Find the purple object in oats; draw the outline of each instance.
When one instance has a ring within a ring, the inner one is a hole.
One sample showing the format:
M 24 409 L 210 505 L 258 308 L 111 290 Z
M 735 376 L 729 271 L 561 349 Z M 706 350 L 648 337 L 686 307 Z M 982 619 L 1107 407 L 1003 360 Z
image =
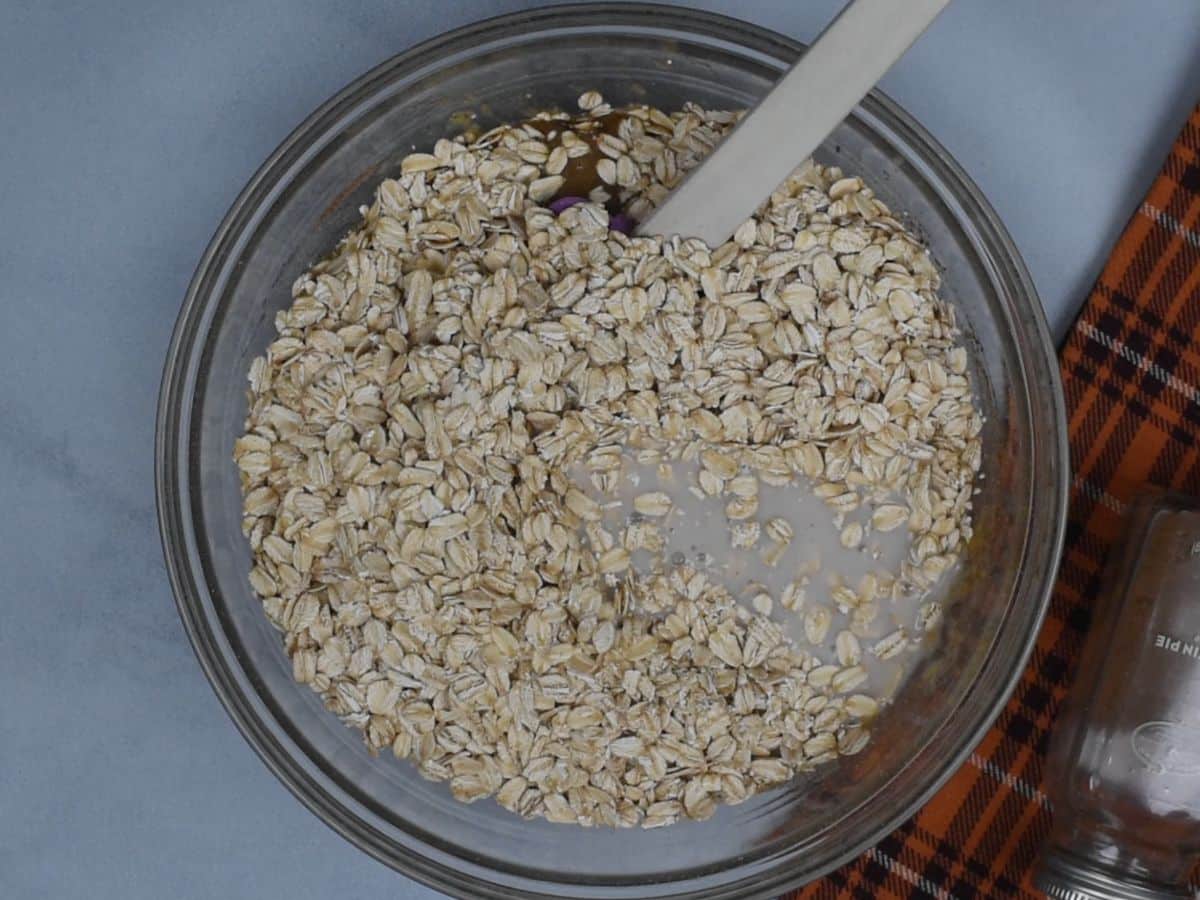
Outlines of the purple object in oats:
M 617 231 L 627 235 L 631 235 L 637 223 L 629 216 L 624 213 L 618 213 L 611 216 L 609 222 L 610 230 Z
M 631 235 L 637 223 L 629 216 L 623 213 L 618 213 L 611 216 L 609 222 L 610 229 L 627 235 Z M 554 199 L 548 204 L 548 208 L 557 215 L 577 204 L 587 202 L 587 198 L 573 195 L 569 195 Z
M 578 196 L 563 196 L 551 201 L 548 207 L 556 215 L 577 204 L 586 201 L 586 198 Z

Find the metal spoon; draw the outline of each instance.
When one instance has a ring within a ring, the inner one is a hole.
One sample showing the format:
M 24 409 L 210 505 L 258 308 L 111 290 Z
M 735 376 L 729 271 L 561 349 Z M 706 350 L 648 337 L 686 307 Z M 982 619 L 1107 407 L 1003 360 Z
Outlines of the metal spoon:
M 820 35 L 810 48 L 716 148 L 638 229 L 638 233 L 700 237 L 713 247 L 720 246 L 803 160 L 807 159 L 946 6 L 950 0 L 851 0 Z

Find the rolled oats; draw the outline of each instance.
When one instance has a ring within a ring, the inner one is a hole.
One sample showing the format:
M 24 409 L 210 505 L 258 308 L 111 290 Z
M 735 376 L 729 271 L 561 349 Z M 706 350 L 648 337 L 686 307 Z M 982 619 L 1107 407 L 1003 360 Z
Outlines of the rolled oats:
M 244 495 L 244 528 L 254 559 L 249 582 L 283 637 L 296 680 L 308 685 L 376 751 L 387 746 L 468 803 L 489 796 L 517 814 L 586 825 L 659 827 L 715 811 L 865 745 L 879 702 L 863 692 L 862 641 L 877 613 L 875 584 L 859 592 L 839 584 L 832 598 L 851 623 L 835 637 L 837 664 L 825 664 L 786 636 L 767 592 L 742 606 L 711 572 L 664 560 L 663 527 L 677 515 L 666 492 L 644 491 L 633 502 L 635 519 L 614 525 L 611 515 L 627 458 L 658 468 L 680 459 L 698 462 L 694 494 L 722 500 L 735 545 L 751 547 L 766 530 L 768 563 L 778 564 L 796 532 L 780 517 L 759 523 L 759 480 L 775 487 L 802 475 L 838 518 L 843 545 L 860 547 L 867 529 L 839 519 L 869 502 L 869 528 L 883 533 L 907 524 L 912 544 L 900 572 L 886 574 L 887 591 L 925 591 L 952 566 L 971 537 L 970 513 L 981 431 L 951 310 L 937 297 L 938 275 L 926 253 L 860 179 L 808 161 L 719 249 L 693 239 L 626 236 L 609 229 L 612 210 L 643 216 L 697 163 L 737 118 L 691 105 L 674 114 L 640 106 L 616 112 L 593 90 L 578 98 L 583 115 L 546 114 L 407 156 L 336 251 L 297 278 L 275 339 L 251 366 L 247 428 L 233 449 Z M 834 626 L 831 609 L 803 600 L 810 570 L 782 592 L 777 607 L 801 618 L 806 640 L 820 648 Z M 582 202 L 555 216 L 545 206 L 566 187 L 573 164 L 593 157 L 598 183 Z M 873 658 L 893 656 L 912 643 L 903 629 L 868 644 Z M 913 626 L 918 635 L 940 620 L 941 606 L 929 600 Z M 633 566 L 642 551 L 656 559 L 647 572 Z

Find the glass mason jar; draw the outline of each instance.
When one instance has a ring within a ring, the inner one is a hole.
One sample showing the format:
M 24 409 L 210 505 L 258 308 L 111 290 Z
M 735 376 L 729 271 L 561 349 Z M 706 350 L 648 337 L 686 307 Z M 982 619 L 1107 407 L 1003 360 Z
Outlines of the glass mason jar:
M 1073 687 L 1054 735 L 1045 777 L 1056 817 L 1036 882 L 1050 897 L 1065 900 L 1119 900 L 1193 896 L 1186 882 L 1200 855 L 1200 502 L 1173 495 L 1147 496 L 1134 504 L 1124 543 L 1114 558 Z

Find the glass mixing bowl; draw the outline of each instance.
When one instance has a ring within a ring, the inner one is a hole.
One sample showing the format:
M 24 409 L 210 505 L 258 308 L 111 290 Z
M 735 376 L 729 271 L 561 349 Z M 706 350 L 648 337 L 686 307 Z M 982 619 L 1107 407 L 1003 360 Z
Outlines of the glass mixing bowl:
M 240 532 L 240 494 L 231 450 L 244 420 L 247 367 L 273 336 L 273 315 L 290 303 L 290 283 L 354 225 L 376 182 L 397 170 L 400 158 L 473 120 L 485 127 L 550 107 L 570 108 L 584 89 L 598 89 L 615 104 L 644 101 L 671 109 L 690 99 L 712 108 L 750 106 L 803 51 L 793 40 L 731 19 L 675 8 L 622 3 L 527 11 L 455 31 L 400 55 L 357 80 L 306 120 L 265 163 L 236 201 L 207 250 L 190 287 L 170 347 L 161 394 L 156 448 L 158 504 L 166 557 L 179 610 L 203 668 L 236 724 L 273 772 L 317 815 L 368 853 L 411 876 L 460 897 L 690 897 L 769 896 L 825 873 L 873 844 L 915 811 L 965 758 L 999 712 L 1024 666 L 1042 619 L 1060 551 L 1067 493 L 1065 423 L 1055 355 L 1035 290 L 1012 242 L 974 185 L 933 139 L 887 97 L 873 93 L 824 145 L 818 158 L 862 176 L 921 233 L 944 272 L 944 294 L 956 307 L 972 348 L 973 380 L 986 415 L 983 489 L 978 498 L 975 539 L 952 583 L 942 645 L 915 672 L 877 726 L 869 749 L 700 822 L 650 831 L 591 829 L 521 820 L 489 800 L 468 806 L 453 800 L 446 785 L 424 781 L 410 763 L 367 753 L 359 735 L 324 710 L 311 690 L 293 681 L 289 663 L 247 583 L 249 550 Z

